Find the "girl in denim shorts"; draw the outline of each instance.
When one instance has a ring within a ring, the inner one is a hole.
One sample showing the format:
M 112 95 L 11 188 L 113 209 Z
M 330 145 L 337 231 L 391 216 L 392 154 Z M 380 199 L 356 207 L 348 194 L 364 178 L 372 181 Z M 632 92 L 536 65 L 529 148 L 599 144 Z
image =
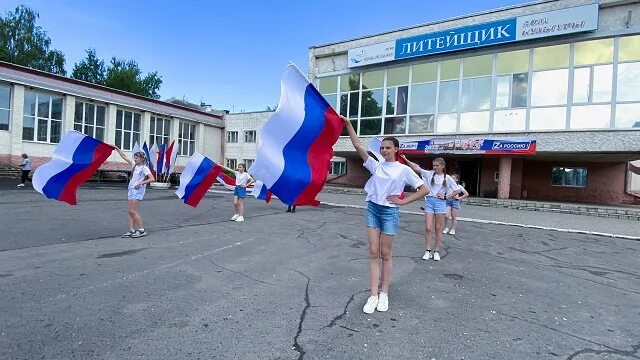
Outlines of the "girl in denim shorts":
M 385 161 L 378 162 L 370 156 L 360 142 L 351 122 L 347 118 L 340 116 L 344 122 L 353 145 L 364 162 L 364 166 L 370 171 L 372 175 L 365 185 L 367 207 L 366 212 L 367 232 L 369 243 L 369 270 L 371 290 L 371 294 L 363 308 L 364 313 L 372 313 L 376 310 L 381 311 L 388 311 L 388 294 L 392 272 L 392 248 L 394 237 L 397 231 L 399 220 L 399 205 L 407 204 L 419 199 L 429 193 L 429 188 L 424 183 L 409 167 L 396 161 L 396 155 L 399 150 L 399 142 L 394 136 L 383 139 L 380 152 Z M 402 199 L 398 196 L 403 192 L 405 185 L 410 185 L 418 190 L 416 192 Z M 380 292 L 377 291 L 380 278 L 382 278 Z M 382 266 L 379 265 L 382 258 Z
M 446 211 L 446 199 L 454 196 L 459 193 L 458 186 L 451 176 L 447 175 L 445 171 L 446 167 L 445 159 L 439 158 L 434 159 L 432 163 L 433 170 L 424 170 L 417 164 L 410 161 L 403 155 L 401 155 L 410 167 L 415 171 L 421 174 L 422 179 L 427 183 L 430 189 L 429 193 L 425 198 L 424 210 L 425 212 L 425 242 L 426 250 L 423 259 L 426 260 L 432 259 L 436 261 L 440 261 L 440 253 L 442 245 L 442 229 Z M 432 234 L 435 227 L 435 251 L 432 251 Z
M 144 152 L 136 152 L 132 161 L 125 152 L 115 146 L 115 148 L 123 159 L 133 166 L 132 173 L 128 188 L 128 223 L 130 230 L 121 237 L 131 237 L 136 238 L 148 235 L 144 228 L 143 222 L 138 210 L 140 202 L 142 201 L 145 193 L 146 184 L 153 182 L 155 179 L 149 168 L 146 165 L 146 156 Z
M 255 181 L 246 171 L 246 167 L 244 163 L 239 163 L 235 172 L 234 170 L 224 166 L 222 167 L 228 170 L 234 172 L 235 176 L 235 181 L 234 196 L 233 201 L 235 212 L 234 216 L 229 220 L 233 221 L 240 222 L 244 221 L 244 199 L 247 193 L 247 187 L 251 185 Z
M 446 217 L 444 221 L 444 230 L 441 232 L 444 234 L 448 233 L 452 235 L 456 234 L 457 217 L 457 213 L 461 206 L 461 200 L 469 196 L 469 193 L 460 185 L 458 185 L 458 189 L 461 192 L 451 198 L 446 200 L 447 206 L 446 213 Z M 453 174 L 451 176 L 457 184 L 459 184 L 459 175 Z M 447 220 L 451 219 L 451 230 L 447 226 Z

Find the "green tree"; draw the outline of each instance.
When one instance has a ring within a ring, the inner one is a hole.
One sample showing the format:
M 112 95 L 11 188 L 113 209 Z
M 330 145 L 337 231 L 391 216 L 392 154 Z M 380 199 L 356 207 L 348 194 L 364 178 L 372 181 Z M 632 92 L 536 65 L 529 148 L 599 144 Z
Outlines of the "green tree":
M 104 85 L 106 78 L 106 70 L 104 61 L 97 58 L 95 49 L 86 49 L 87 57 L 74 65 L 71 76 L 72 78 L 81 80 L 96 84 Z
M 8 12 L 5 17 L 0 17 L 0 60 L 28 67 L 61 75 L 66 75 L 65 67 L 65 58 L 62 52 L 50 49 L 51 44 L 51 40 L 46 33 L 41 27 L 36 25 L 36 21 L 39 16 L 38 12 L 21 4 L 16 8 L 14 12 Z
M 113 57 L 106 73 L 105 85 L 109 87 L 152 98 L 157 99 L 161 98 L 158 91 L 162 83 L 161 77 L 155 72 L 150 73 L 143 77 L 142 72 L 137 63 L 133 60 L 126 61 Z

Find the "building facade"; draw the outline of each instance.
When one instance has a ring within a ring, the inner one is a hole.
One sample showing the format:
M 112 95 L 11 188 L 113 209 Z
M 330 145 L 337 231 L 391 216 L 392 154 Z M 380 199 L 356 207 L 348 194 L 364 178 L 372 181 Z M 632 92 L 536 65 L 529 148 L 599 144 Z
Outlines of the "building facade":
M 180 146 L 177 161 L 177 170 L 184 166 L 192 154 L 197 151 L 213 159 L 221 159 L 223 150 L 224 120 L 222 116 L 93 84 L 7 63 L 0 62 L 0 163 L 21 164 L 21 153 L 27 153 L 36 167 L 50 160 L 56 145 L 67 131 L 76 130 L 128 151 L 132 150 L 136 142 L 141 145 L 145 142 L 151 147 L 154 143 L 167 145 L 174 140 Z M 100 169 L 129 169 L 128 165 L 115 151 Z
M 634 1 L 602 0 L 598 2 L 583 0 L 558 0 L 510 7 L 331 44 L 309 47 L 309 77 L 333 107 L 352 121 L 362 141 L 366 143 L 373 137 L 397 136 L 415 161 L 428 168 L 434 157 L 445 157 L 448 173 L 459 173 L 469 192 L 477 196 L 620 204 L 638 204 L 638 178 L 628 170 L 630 162 L 640 159 L 640 44 L 640 3 Z M 348 138 L 342 136 L 334 147 L 336 155 L 347 158 L 346 174 L 331 181 L 361 187 L 368 177 Z
M 224 162 L 227 167 L 234 168 L 240 163 L 244 163 L 249 168 L 254 162 L 260 142 L 260 136 L 262 127 L 275 111 L 261 111 L 257 112 L 231 113 L 225 116 L 226 123 L 225 150 Z M 334 157 L 329 171 L 328 178 L 331 179 L 338 176 L 344 175 L 346 168 L 346 161 L 344 158 Z

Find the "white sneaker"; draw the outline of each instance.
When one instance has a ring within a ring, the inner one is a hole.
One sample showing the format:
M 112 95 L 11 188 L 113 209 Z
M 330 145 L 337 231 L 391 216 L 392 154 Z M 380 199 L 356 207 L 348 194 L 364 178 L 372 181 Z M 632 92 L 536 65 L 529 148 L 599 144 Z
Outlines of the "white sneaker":
M 431 254 L 430 251 L 426 251 L 423 257 L 421 258 L 424 260 L 429 260 L 431 258 Z
M 366 304 L 364 305 L 363 310 L 365 313 L 370 314 L 374 312 L 378 304 L 378 296 L 370 296 L 368 299 Z
M 238 216 L 235 220 L 236 222 L 240 222 L 244 221 L 244 217 L 242 216 Z
M 17 187 L 23 187 L 26 185 L 22 184 L 18 184 Z
M 383 292 L 379 293 L 377 308 L 376 306 L 377 311 L 384 312 L 388 310 L 388 294 Z
M 455 235 L 456 234 L 455 229 L 450 229 L 452 230 L 448 233 L 451 235 Z
M 434 260 L 436 261 L 440 261 L 440 256 L 438 252 L 434 252 L 433 257 Z
M 443 229 L 442 233 L 444 234 L 449 233 L 449 228 L 444 228 L 446 229 Z
M 239 216 L 239 214 L 235 214 L 230 220 L 232 221 L 236 221 L 236 220 Z

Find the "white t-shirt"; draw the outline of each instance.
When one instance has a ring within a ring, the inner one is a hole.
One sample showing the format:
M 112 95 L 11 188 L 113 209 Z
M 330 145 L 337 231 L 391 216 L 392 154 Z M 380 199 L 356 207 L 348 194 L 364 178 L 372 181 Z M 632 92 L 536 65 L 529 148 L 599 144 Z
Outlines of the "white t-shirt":
M 424 183 L 416 174 L 412 169 L 405 165 L 398 162 L 386 162 L 388 161 L 378 162 L 369 156 L 363 165 L 370 171 L 372 175 L 365 185 L 365 190 L 367 193 L 366 201 L 371 201 L 374 203 L 385 206 L 397 207 L 399 205 L 388 203 L 387 197 L 401 194 L 406 184 L 416 188 L 424 184 Z
M 145 165 L 136 165 L 132 171 L 132 176 L 128 187 L 130 188 L 134 188 L 137 183 L 144 180 L 145 177 L 151 173 L 150 169 Z M 146 187 L 146 183 L 142 187 Z
M 31 170 L 31 162 L 30 158 L 25 158 L 27 159 L 23 159 L 22 166 L 22 170 Z
M 429 186 L 430 192 L 427 197 L 431 196 L 436 197 L 438 193 L 442 193 L 446 194 L 457 190 L 459 185 L 457 185 L 455 181 L 451 176 L 443 174 L 438 174 L 431 170 L 425 170 L 421 169 L 421 176 L 424 182 Z
M 456 195 L 455 199 L 459 200 L 458 197 L 465 192 L 466 192 L 466 191 L 462 185 L 458 185 L 457 190 L 460 190 L 460 193 L 457 195 Z
M 235 171 L 235 184 L 236 186 L 240 185 L 244 185 L 246 186 L 250 178 L 250 176 L 247 172 L 243 172 Z

